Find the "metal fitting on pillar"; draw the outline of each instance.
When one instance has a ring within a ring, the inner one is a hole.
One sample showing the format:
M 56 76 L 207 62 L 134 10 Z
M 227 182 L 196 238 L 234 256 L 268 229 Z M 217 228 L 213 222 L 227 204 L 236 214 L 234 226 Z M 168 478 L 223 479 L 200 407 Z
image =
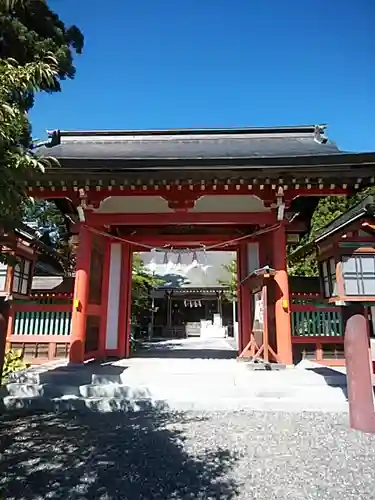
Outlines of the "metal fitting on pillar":
M 285 207 L 284 196 L 284 191 L 281 185 L 278 189 L 276 197 L 277 203 L 277 220 L 281 222 L 284 218 Z

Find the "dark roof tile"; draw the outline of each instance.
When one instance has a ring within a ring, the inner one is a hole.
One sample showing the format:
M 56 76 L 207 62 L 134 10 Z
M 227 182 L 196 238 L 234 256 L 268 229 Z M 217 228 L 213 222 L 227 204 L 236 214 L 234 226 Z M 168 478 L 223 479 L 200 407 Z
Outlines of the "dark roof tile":
M 57 144 L 52 147 L 43 146 L 37 150 L 38 154 L 54 156 L 59 159 L 122 159 L 126 160 L 179 159 L 192 159 L 269 158 L 340 154 L 341 152 L 334 143 L 328 141 L 321 134 L 323 128 L 315 127 L 225 130 L 213 131 L 167 131 L 143 132 L 130 132 L 112 131 L 76 132 L 65 132 L 57 133 Z

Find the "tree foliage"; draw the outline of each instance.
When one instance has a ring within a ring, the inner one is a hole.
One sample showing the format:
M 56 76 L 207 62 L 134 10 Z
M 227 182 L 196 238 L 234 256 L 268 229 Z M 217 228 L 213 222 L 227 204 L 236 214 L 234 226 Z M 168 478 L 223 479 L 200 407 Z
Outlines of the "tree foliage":
M 311 220 L 310 231 L 297 247 L 298 249 L 312 241 L 320 230 L 341 215 L 347 211 L 367 195 L 374 193 L 374 188 L 367 188 L 350 197 L 336 196 L 325 197 L 321 198 L 313 215 Z M 318 276 L 318 267 L 316 257 L 316 251 L 313 246 L 310 252 L 296 259 L 289 259 L 288 264 L 288 270 L 289 274 L 297 276 Z M 296 247 L 289 247 L 288 252 L 296 250 Z
M 139 254 L 135 253 L 133 256 L 132 279 L 132 320 L 135 321 L 143 311 L 151 310 L 152 304 L 151 294 L 152 290 L 161 285 L 164 281 L 152 275 L 146 268 Z
M 73 78 L 76 71 L 73 61 L 74 53 L 81 54 L 83 49 L 84 39 L 82 34 L 76 26 L 66 26 L 56 13 L 49 8 L 46 0 L 1 0 L 0 5 L 0 59 L 13 58 L 22 66 L 32 62 L 34 63 L 45 60 L 47 54 L 52 54 L 56 62 L 56 73 L 53 82 L 40 82 L 40 89 L 48 92 L 61 91 L 60 81 L 69 78 Z
M 223 267 L 227 272 L 229 277 L 227 280 L 223 280 L 219 279 L 218 282 L 221 285 L 226 287 L 227 291 L 225 292 L 225 296 L 227 300 L 232 301 L 236 299 L 237 295 L 237 262 L 235 258 L 228 264 L 223 265 Z
M 363 189 L 351 197 L 335 196 L 324 197 L 320 199 L 311 219 L 310 231 L 296 248 L 296 246 L 288 246 L 288 254 L 305 245 L 312 241 L 320 230 L 341 215 L 347 211 L 367 195 L 371 194 L 375 194 L 375 187 Z M 318 268 L 315 248 L 312 247 L 310 252 L 298 258 L 292 260 L 288 258 L 288 274 L 295 276 L 304 276 L 309 277 L 314 276 L 318 276 Z M 219 280 L 219 283 L 230 288 L 226 296 L 231 300 L 237 295 L 237 275 L 236 260 L 234 260 L 228 265 L 223 266 L 230 274 L 230 279 L 225 281 Z
M 46 245 L 53 248 L 61 259 L 61 263 L 66 273 L 74 272 L 76 255 L 76 246 L 72 241 L 71 234 L 68 229 L 67 218 L 57 207 L 53 201 L 43 200 L 32 201 L 28 199 L 24 201 L 23 216 L 23 220 L 35 233 L 38 239 Z
M 42 170 L 51 159 L 38 159 L 34 153 L 31 128 L 27 113 L 33 104 L 35 94 L 40 91 L 53 92 L 61 90 L 60 81 L 66 78 L 74 78 L 73 53 L 81 53 L 83 46 L 83 36 L 76 26 L 66 27 L 56 14 L 49 8 L 45 0 L 1 0 L 0 5 L 0 175 L 0 228 L 12 226 L 22 219 L 23 201 L 28 197 L 24 189 L 24 182 L 33 170 Z
M 46 85 L 53 82 L 56 74 L 56 65 L 54 60 L 50 55 L 47 62 L 29 63 L 21 67 L 15 60 L 0 60 L 0 216 L 1 226 L 7 228 L 22 218 L 22 203 L 26 196 L 23 183 L 31 170 L 43 170 L 47 162 L 53 160 L 44 158 L 38 159 L 33 153 L 30 146 L 25 138 L 25 132 L 28 128 L 28 119 L 25 109 L 19 104 L 18 97 L 38 90 L 41 85 Z

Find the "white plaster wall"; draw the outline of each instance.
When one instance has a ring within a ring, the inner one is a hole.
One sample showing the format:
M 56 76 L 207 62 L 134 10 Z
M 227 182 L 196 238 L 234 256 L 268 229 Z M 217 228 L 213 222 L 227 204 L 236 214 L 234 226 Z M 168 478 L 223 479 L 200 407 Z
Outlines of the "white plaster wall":
M 233 213 L 238 212 L 242 213 L 261 212 L 267 212 L 271 209 L 265 208 L 261 199 L 253 195 L 211 195 L 203 196 L 197 200 L 194 208 L 189 211 L 192 212 L 202 212 L 217 213 L 226 212 Z
M 196 202 L 195 207 L 188 211 L 192 213 L 200 213 L 204 212 L 215 213 L 225 212 L 229 213 L 238 212 L 248 213 L 253 212 L 268 212 L 270 209 L 264 207 L 263 203 L 258 197 L 251 195 L 208 195 L 200 197 Z M 106 198 L 101 202 L 100 207 L 94 212 L 99 213 L 170 213 L 174 211 L 168 207 L 168 202 L 160 196 L 145 196 L 127 195 L 125 196 L 115 196 Z
M 119 312 L 120 296 L 121 274 L 122 246 L 120 242 L 111 244 L 110 255 L 109 284 L 106 329 L 106 337 L 105 348 L 108 350 L 113 350 L 118 348 L 118 334 Z
M 100 207 L 94 212 L 99 213 L 162 213 L 173 212 L 168 206 L 168 202 L 160 196 L 138 196 L 130 195 L 128 196 L 114 196 L 106 198 L 101 202 Z

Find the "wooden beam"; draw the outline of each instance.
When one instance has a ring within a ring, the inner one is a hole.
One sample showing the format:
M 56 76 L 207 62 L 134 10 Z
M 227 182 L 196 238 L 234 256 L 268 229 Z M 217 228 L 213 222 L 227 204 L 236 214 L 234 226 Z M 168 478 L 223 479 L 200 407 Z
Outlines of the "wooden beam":
M 326 180 L 324 184 L 319 184 L 318 179 L 312 178 L 304 181 L 286 182 L 279 184 L 280 180 L 265 178 L 258 179 L 234 179 L 229 183 L 221 180 L 218 184 L 208 180 L 203 184 L 197 179 L 190 183 L 185 178 L 178 183 L 171 180 L 164 184 L 160 182 L 149 184 L 147 179 L 143 179 L 141 183 L 129 181 L 121 186 L 119 181 L 116 186 L 108 185 L 109 181 L 103 181 L 103 184 L 84 186 L 81 181 L 79 186 L 57 186 L 53 187 L 29 185 L 28 190 L 30 196 L 46 199 L 66 198 L 79 201 L 79 188 L 84 189 L 89 200 L 99 202 L 110 196 L 158 196 L 168 199 L 182 199 L 194 195 L 199 197 L 209 195 L 253 195 L 265 200 L 275 200 L 278 186 L 281 185 L 285 187 L 284 197 L 287 202 L 301 196 L 316 196 L 347 195 L 349 191 L 348 184 L 332 184 Z
M 128 239 L 137 244 L 145 244 L 158 246 L 167 244 L 173 246 L 187 246 L 211 245 L 228 242 L 228 241 L 240 238 L 243 236 L 238 234 L 210 235 L 198 234 L 188 235 L 190 234 L 185 235 L 181 234 L 177 235 L 162 234 L 156 235 L 149 235 L 145 234 L 139 235 L 121 235 L 124 239 Z
M 182 212 L 133 214 L 133 213 L 122 214 L 116 213 L 98 213 L 90 212 L 86 214 L 86 222 L 88 226 L 101 227 L 107 225 L 148 225 L 204 225 L 256 225 L 271 224 L 276 222 L 276 217 L 274 213 L 270 212 L 244 213 L 230 212 L 210 213 Z

